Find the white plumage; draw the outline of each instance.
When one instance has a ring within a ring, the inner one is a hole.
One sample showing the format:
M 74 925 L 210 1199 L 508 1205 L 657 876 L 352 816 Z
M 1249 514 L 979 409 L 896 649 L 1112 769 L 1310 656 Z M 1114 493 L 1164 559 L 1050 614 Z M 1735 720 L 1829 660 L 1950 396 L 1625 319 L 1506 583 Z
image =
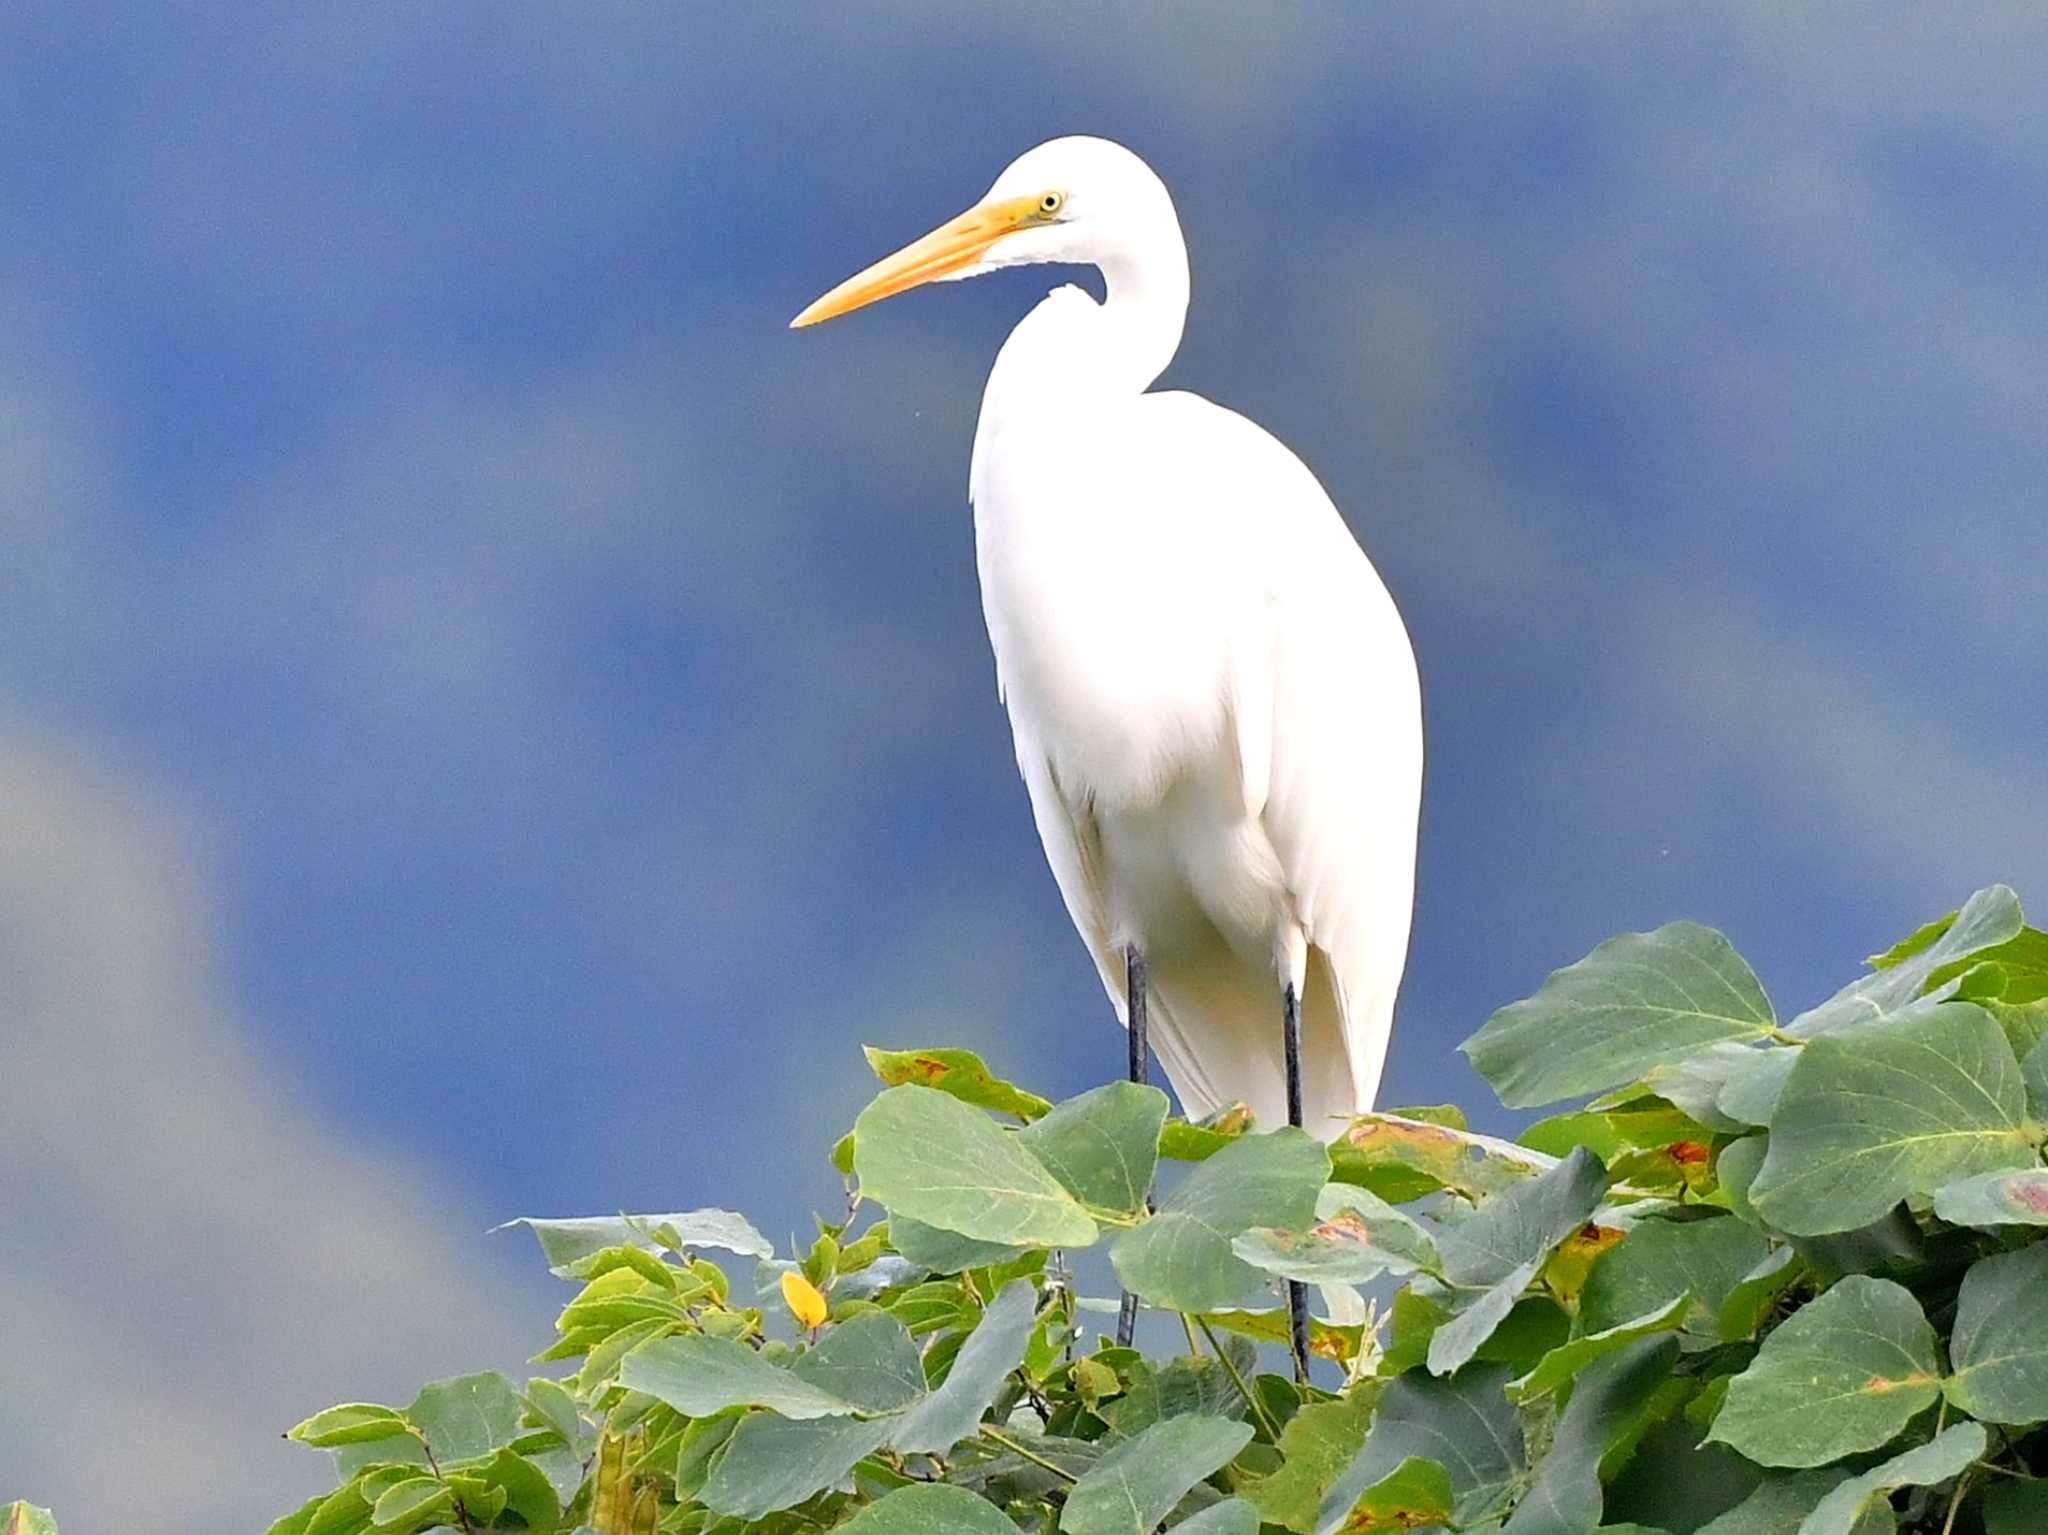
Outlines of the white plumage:
M 1151 1038 L 1186 1111 L 1196 1117 L 1243 1098 L 1268 1127 L 1286 1120 L 1280 996 L 1290 983 L 1301 1000 L 1305 1124 L 1327 1135 L 1374 1101 L 1407 947 L 1423 752 L 1413 650 L 1393 601 L 1315 477 L 1285 445 L 1244 417 L 1190 393 L 1147 391 L 1177 350 L 1189 298 L 1185 244 L 1166 188 L 1135 154 L 1105 140 L 1075 137 L 1045 143 L 1013 162 L 974 209 L 823 297 L 795 322 L 809 324 L 921 282 L 1042 260 L 1094 264 L 1105 274 L 1105 302 L 1066 286 L 1041 301 L 1003 344 L 986 387 L 969 475 L 983 605 L 1020 766 L 1052 872 L 1121 1018 L 1127 1018 L 1124 949 L 1136 944 L 1149 964 Z

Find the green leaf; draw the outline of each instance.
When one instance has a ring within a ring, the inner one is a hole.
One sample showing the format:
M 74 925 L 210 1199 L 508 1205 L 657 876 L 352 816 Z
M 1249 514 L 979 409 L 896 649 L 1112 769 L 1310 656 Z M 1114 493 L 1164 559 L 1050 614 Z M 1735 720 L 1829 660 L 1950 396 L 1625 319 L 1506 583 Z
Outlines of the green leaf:
M 2048 1121 L 2048 1039 L 2038 1043 L 2021 1058 L 2021 1072 L 2030 1112 L 2037 1120 Z
M 765 1406 L 790 1419 L 811 1419 L 853 1413 L 855 1405 L 765 1359 L 759 1352 L 734 1340 L 693 1334 L 659 1338 L 641 1346 L 622 1361 L 618 1379 L 626 1389 L 648 1393 L 689 1417 L 707 1416 L 733 1406 Z
M 1362 1391 L 1334 1401 L 1306 1404 L 1284 1425 L 1278 1447 L 1283 1458 L 1281 1467 L 1255 1484 L 1247 1493 L 1261 1520 L 1306 1535 L 1313 1535 L 1317 1514 L 1326 1493 L 1360 1451 L 1372 1413 L 1372 1397 Z
M 580 1405 L 572 1394 L 557 1381 L 543 1376 L 529 1379 L 525 1396 L 527 1407 L 561 1438 L 566 1446 L 580 1455 L 587 1454 L 595 1438 L 595 1431 L 582 1418 Z
M 2048 1307 L 2048 1241 L 1980 1259 L 1965 1275 L 1959 1294 L 1949 1352 L 1952 1373 L 1942 1386 L 1951 1404 L 1977 1419 L 2005 1425 L 2019 1425 L 2048 1420 Z
M 524 1225 L 534 1233 L 553 1272 L 560 1277 L 571 1277 L 574 1264 L 608 1247 L 631 1245 L 652 1251 L 659 1246 L 647 1234 L 662 1227 L 671 1228 L 685 1248 L 715 1248 L 765 1260 L 773 1256 L 773 1246 L 743 1217 L 731 1211 L 708 1208 L 686 1212 L 558 1219 L 517 1218 L 492 1229 L 496 1232 Z
M 530 1460 L 508 1448 L 500 1450 L 480 1473 L 485 1483 L 504 1497 L 503 1508 L 517 1516 L 527 1530 L 539 1535 L 548 1535 L 559 1523 L 561 1507 L 553 1485 L 545 1473 Z
M 867 1062 L 885 1086 L 914 1085 L 936 1089 L 973 1106 L 1030 1120 L 1046 1114 L 1052 1106 L 1048 1101 L 995 1076 L 974 1052 L 957 1048 L 893 1051 L 864 1046 Z
M 1768 1153 L 1768 1138 L 1767 1134 L 1750 1136 L 1728 1143 L 1716 1156 L 1714 1170 L 1722 1195 L 1733 1215 L 1753 1226 L 1763 1225 L 1749 1200 L 1749 1191 Z
M 1753 1363 L 1733 1381 L 1709 1437 L 1768 1467 L 1808 1467 L 1883 1446 L 1940 1395 L 1940 1363 L 1935 1336 L 1912 1293 L 1890 1281 L 1853 1274 L 1795 1313 L 1768 1336 Z
M 379 1496 L 372 1509 L 371 1524 L 381 1530 L 402 1526 L 408 1529 L 417 1528 L 435 1514 L 452 1509 L 453 1500 L 448 1488 L 438 1477 L 428 1475 L 411 1477 L 397 1483 Z
M 2002 1001 L 1987 1001 L 1982 1004 L 2006 1034 L 2017 1056 L 2024 1058 L 2048 1040 L 2048 999 L 2042 999 L 2015 1006 Z
M 1439 1232 L 1437 1244 L 1445 1278 L 1461 1288 L 1474 1289 L 1495 1286 L 1520 1266 L 1544 1261 L 1559 1244 L 1589 1220 L 1606 1188 L 1606 1174 L 1598 1158 L 1582 1147 L 1540 1176 L 1522 1181 L 1484 1203 L 1468 1218 Z
M 1731 1289 L 1720 1304 L 1714 1334 L 1723 1342 L 1747 1341 L 1755 1336 L 1772 1314 L 1781 1294 L 1807 1276 L 1808 1269 L 1794 1250 L 1788 1247 L 1776 1247 Z
M 1503 1323 L 1543 1266 L 1540 1258 L 1515 1267 L 1475 1298 L 1469 1300 L 1431 1334 L 1426 1359 L 1429 1373 L 1440 1376 L 1451 1374 L 1469 1363 Z
M 1731 1057 L 1724 1062 L 1726 1077 L 1716 1099 L 1721 1114 L 1743 1125 L 1764 1126 L 1772 1124 L 1786 1082 L 1803 1053 L 1799 1048 L 1779 1045 L 1761 1048 L 1743 1048 L 1740 1061 Z
M 1476 1523 L 1500 1504 L 1524 1464 L 1520 1418 L 1503 1393 L 1511 1372 L 1498 1365 L 1473 1365 L 1444 1380 L 1411 1371 L 1387 1383 L 1362 1450 L 1327 1494 L 1317 1518 L 1317 1535 L 1335 1535 L 1366 1491 L 1390 1476 L 1409 1458 L 1438 1459 L 1449 1475 L 1458 1523 Z
M 1983 1519 L 1985 1535 L 2038 1535 L 2048 1527 L 2048 1480 L 2013 1481 L 2001 1479 L 1986 1487 L 1983 1497 Z
M 268 1527 L 264 1535 L 303 1535 L 329 1494 L 323 1492 L 312 1497 L 291 1513 L 276 1519 Z M 55 1535 L 54 1520 L 46 1526 L 32 1522 L 11 1524 L 0 1518 L 0 1535 Z M 39 1514 L 47 1516 L 50 1511 L 38 1509 L 24 1503 L 0 1505 L 0 1516 L 16 1518 Z
M 1017 1535 L 1017 1527 L 990 1502 L 962 1488 L 940 1484 L 902 1487 L 860 1512 L 840 1529 L 842 1535 Z
M 1225 1359 L 1180 1357 L 1160 1368 L 1140 1358 L 1124 1368 L 1124 1394 L 1098 1407 L 1098 1413 L 1118 1435 L 1133 1436 L 1164 1419 L 1189 1414 L 1224 1417 L 1240 1415 L 1247 1404 L 1237 1381 L 1257 1375 L 1257 1346 L 1245 1338 L 1226 1336 L 1220 1341 Z
M 1035 1317 L 1036 1293 L 1030 1280 L 1018 1279 L 1007 1284 L 986 1309 L 979 1324 L 961 1348 L 944 1382 L 894 1425 L 888 1436 L 899 1452 L 943 1454 L 976 1429 L 982 1415 L 1000 1391 L 1005 1377 L 1021 1363 Z
M 1461 1047 L 1508 1107 L 1528 1107 L 1601 1090 L 1634 1080 L 1651 1068 L 1722 1041 L 1763 1039 L 1771 1033 L 1776 1017 L 1754 974 L 1721 933 L 1695 923 L 1678 921 L 1648 933 L 1627 934 L 1608 940 L 1579 962 L 1553 973 L 1535 996 L 1502 1008 Z
M 1203 1161 L 1232 1141 L 1251 1131 L 1253 1120 L 1249 1107 L 1240 1101 L 1226 1105 L 1195 1123 L 1177 1117 L 1169 1118 L 1162 1129 L 1157 1154 L 1162 1158 L 1191 1162 Z
M 58 1527 L 51 1510 L 17 1500 L 0 1506 L 0 1535 L 58 1535 Z
M 1019 1133 L 1018 1140 L 1080 1203 L 1107 1210 L 1132 1214 L 1143 1209 L 1152 1184 L 1161 1130 L 1167 1114 L 1168 1098 L 1159 1089 L 1129 1082 L 1112 1082 L 1065 1101 Z
M 1934 1486 L 1959 1475 L 1984 1454 L 1988 1443 L 1984 1429 L 1976 1423 L 1952 1425 L 1927 1444 L 1911 1449 L 1837 1486 L 1823 1497 L 1801 1526 L 1801 1535 L 1857 1535 L 1865 1516 L 1899 1487 Z
M 1700 1528 L 1695 1535 L 1796 1535 L 1803 1522 L 1827 1494 L 1844 1480 L 1844 1473 L 1838 1469 L 1801 1471 L 1765 1477 L 1742 1501 Z
M 1446 1188 L 1474 1202 L 1496 1194 L 1556 1164 L 1554 1158 L 1497 1138 L 1473 1134 L 1457 1126 L 1385 1112 L 1360 1115 L 1330 1148 L 1334 1180 L 1363 1188 L 1389 1202 L 1400 1203 Z
M 1430 1373 L 1444 1376 L 1469 1362 L 1510 1312 L 1556 1247 L 1589 1220 L 1606 1187 L 1606 1175 L 1597 1157 L 1582 1147 L 1540 1176 L 1524 1180 L 1492 1198 L 1459 1223 L 1439 1230 L 1437 1245 L 1444 1277 L 1465 1294 L 1456 1299 L 1456 1315 L 1436 1329 L 1429 1342 L 1427 1362 Z
M 985 1114 L 946 1093 L 919 1086 L 897 1086 L 879 1095 L 856 1120 L 856 1170 L 864 1193 L 896 1213 L 983 1241 L 1075 1247 L 1090 1245 L 1097 1238 L 1096 1224 L 1058 1181 L 1010 1134 L 999 1129 Z
M 900 1322 L 885 1311 L 865 1311 L 833 1326 L 791 1366 L 791 1373 L 799 1380 L 863 1412 L 887 1412 L 903 1408 L 926 1395 L 926 1380 L 917 1348 Z
M 410 1428 L 404 1416 L 394 1409 L 376 1404 L 350 1403 L 336 1406 L 315 1414 L 289 1430 L 286 1437 L 314 1447 L 327 1448 L 343 1444 L 372 1441 L 410 1433 Z
M 615 1377 L 620 1361 L 644 1343 L 675 1330 L 677 1323 L 657 1319 L 649 1319 L 620 1329 L 588 1349 L 583 1366 L 576 1376 L 577 1388 L 586 1395 L 592 1395 Z
M 1682 1414 L 1664 1417 L 1609 1453 L 1602 1462 L 1604 1531 L 1630 1520 L 1685 1535 L 1739 1504 L 1755 1490 L 1766 1474 L 1723 1446 L 1698 1443 L 1712 1417 L 1711 1411 L 1699 1411 L 1703 1396 L 1712 1396 L 1715 1409 L 1720 1405 L 1713 1384 L 1726 1385 L 1725 1375 L 1709 1383 L 1709 1390 L 1687 1401 Z M 1686 1389 L 1682 1375 L 1652 1402 L 1653 1411 L 1670 1405 L 1669 1394 Z M 1793 1535 L 1799 1516 L 1795 1515 L 1782 1535 Z
M 758 1411 L 742 1419 L 698 1496 L 708 1508 L 742 1519 L 755 1519 L 803 1501 L 848 1479 L 855 1463 L 879 1448 L 887 1435 L 889 1419 L 822 1418 L 797 1421 Z
M 425 1387 L 405 1410 L 405 1417 L 421 1432 L 434 1456 L 443 1463 L 489 1455 L 518 1437 L 525 1403 L 503 1374 L 485 1372 L 435 1382 Z
M 737 1410 L 710 1418 L 692 1420 L 684 1428 L 677 1441 L 676 1461 L 673 1473 L 675 1493 L 679 1501 L 695 1500 L 746 1415 Z
M 1666 1385 L 1678 1353 L 1675 1338 L 1643 1338 L 1590 1366 L 1578 1379 L 1535 1478 L 1503 1530 L 1503 1535 L 1585 1535 L 1599 1523 L 1603 1499 L 1600 1478 L 1601 1461 L 1616 1445 L 1640 1430 L 1642 1417 L 1661 1388 Z
M 1111 1450 L 1069 1491 L 1059 1528 L 1068 1535 L 1149 1535 L 1191 1488 L 1230 1461 L 1251 1440 L 1252 1429 L 1244 1423 L 1216 1417 L 1184 1416 L 1164 1420 Z
M 1675 1298 L 1639 1316 L 1582 1335 L 1545 1354 L 1535 1369 L 1509 1385 L 1508 1394 L 1512 1400 L 1521 1401 L 1559 1388 L 1597 1360 L 1622 1349 L 1639 1338 L 1676 1330 L 1694 1302 L 1689 1293 L 1680 1292 Z
M 2048 1169 L 2035 1168 L 1985 1173 L 1948 1184 L 1936 1192 L 1933 1209 L 1940 1218 L 1954 1224 L 1982 1228 L 1993 1228 L 2006 1225 L 2048 1225 Z
M 1933 975 L 1947 970 L 1957 961 L 2007 942 L 2021 932 L 2022 916 L 2017 896 L 2006 886 L 1996 885 L 1977 892 L 1952 919 L 1921 947 L 1895 958 L 1891 955 L 1878 956 L 1873 963 L 1882 965 L 1875 974 L 1859 979 L 1823 1003 L 1791 1020 L 1787 1032 L 1804 1037 L 1816 1037 L 1861 1025 L 1910 1006 L 1928 990 Z M 1921 940 L 1936 924 L 1929 924 L 1906 940 L 1901 950 Z
M 1824 1283 L 1831 1283 L 1847 1274 L 1858 1273 L 1888 1277 L 1912 1270 L 1930 1261 L 1930 1250 L 1919 1223 L 1903 1202 L 1871 1224 L 1849 1232 L 1791 1239 L 1795 1251 Z
M 2048 997 L 2048 932 L 2024 926 L 2013 938 L 2001 944 L 1981 950 L 1939 968 L 1928 976 L 1928 986 L 1937 987 L 1952 979 L 1966 979 L 1982 968 L 1995 968 L 2003 981 L 1997 995 L 2008 1004 L 2028 1004 Z
M 1876 1220 L 1909 1194 L 1931 1194 L 1944 1185 L 1979 1173 L 2036 1163 L 2019 1067 L 2003 1034 L 1981 1009 L 1969 1004 L 1950 1004 L 1869 1024 L 1847 1036 L 1816 1039 L 1801 1051 L 1774 1112 L 1768 1155 L 1748 1195 L 1758 1215 L 1783 1230 L 1807 1236 L 1851 1230 Z
M 318 1505 L 304 1527 L 304 1535 L 350 1535 L 370 1529 L 371 1508 L 355 1484 L 339 1488 Z
M 1865 963 L 1871 970 L 1882 971 L 1891 969 L 1903 961 L 1923 953 L 1954 924 L 1959 913 L 1951 911 L 1920 926 L 1886 950 L 1867 957 Z
M 1251 1504 L 1239 1498 L 1230 1498 L 1198 1512 L 1172 1527 L 1173 1535 L 1258 1535 L 1259 1515 Z
M 1450 1520 L 1455 1509 L 1450 1477 L 1440 1461 L 1411 1456 L 1363 1492 L 1342 1527 L 1346 1535 L 1380 1535 L 1442 1525 Z
M 1652 1312 L 1678 1294 L 1690 1294 L 1691 1303 L 1683 1324 L 1685 1331 L 1699 1339 L 1719 1339 L 1719 1310 L 1730 1293 L 1772 1250 L 1767 1238 L 1730 1216 L 1689 1221 L 1647 1219 L 1638 1222 L 1619 1243 L 1599 1254 L 1580 1298 L 1581 1326 L 1591 1334 L 1611 1329 Z
M 1232 1240 L 1251 1226 L 1293 1227 L 1308 1224 L 1331 1164 L 1323 1146 L 1300 1130 L 1289 1128 L 1240 1139 L 1197 1166 L 1154 1216 L 1118 1237 L 1110 1252 L 1123 1285 L 1156 1307 L 1202 1313 L 1235 1304 L 1259 1286 L 1261 1274 L 1231 1253 Z
M 1630 1149 L 1655 1150 L 1686 1141 L 1707 1141 L 1710 1128 L 1668 1103 L 1637 1101 L 1636 1106 L 1595 1111 L 1585 1110 L 1552 1116 L 1532 1124 L 1517 1137 L 1518 1143 L 1560 1158 L 1582 1145 L 1609 1164 Z
M 1544 1356 L 1570 1342 L 1572 1319 L 1551 1296 L 1539 1290 L 1521 1297 L 1472 1357 L 1476 1360 L 1508 1365 L 1517 1378 L 1535 1369 Z
M 1354 1216 L 1367 1223 L 1367 1239 L 1373 1247 L 1397 1259 L 1411 1269 L 1433 1274 L 1440 1266 L 1434 1239 L 1435 1224 L 1423 1221 L 1365 1189 L 1333 1180 L 1318 1193 L 1316 1213 L 1319 1222 Z
M 1013 1244 L 983 1241 L 929 1225 L 906 1215 L 892 1212 L 889 1222 L 891 1244 L 904 1259 L 918 1267 L 937 1273 L 951 1274 L 1007 1261 L 1026 1250 Z
M 1721 1098 L 1732 1084 L 1749 1076 L 1773 1056 L 1786 1053 L 1784 1047 L 1724 1041 L 1671 1062 L 1661 1062 L 1646 1072 L 1642 1085 L 1708 1128 L 1723 1133 L 1735 1133 L 1752 1123 L 1766 1122 L 1768 1115 L 1756 1120 L 1736 1116 L 1721 1105 Z
M 1315 1284 L 1362 1284 L 1388 1273 L 1399 1275 L 1437 1266 L 1433 1242 L 1413 1221 L 1367 1192 L 1333 1184 L 1329 1188 L 1343 1191 L 1348 1205 L 1303 1231 L 1267 1227 L 1255 1228 L 1232 1239 L 1232 1251 L 1238 1258 L 1268 1273 Z M 1371 1214 L 1355 1207 L 1369 1202 L 1377 1208 Z M 1388 1247 L 1379 1246 L 1376 1238 L 1390 1243 Z

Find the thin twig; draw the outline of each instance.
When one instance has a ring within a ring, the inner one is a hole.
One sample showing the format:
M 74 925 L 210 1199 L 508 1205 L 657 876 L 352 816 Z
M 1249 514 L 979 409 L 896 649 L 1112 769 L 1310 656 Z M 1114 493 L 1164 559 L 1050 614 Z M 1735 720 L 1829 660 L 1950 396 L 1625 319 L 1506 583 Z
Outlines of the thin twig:
M 991 1425 L 983 1424 L 979 1430 L 979 1435 L 990 1442 L 1051 1473 L 1071 1486 L 1079 1480 L 1077 1476 L 1061 1467 L 1054 1462 L 1036 1453 L 1020 1441 Z
M 433 1476 L 446 1487 L 446 1481 L 431 1447 L 424 1434 L 414 1431 L 419 1440 L 429 1468 Z M 474 1529 L 461 1498 L 450 1489 L 452 1503 L 461 1528 L 468 1535 L 474 1535 Z
M 1197 1317 L 1197 1322 L 1223 1365 L 1246 1399 L 1252 1411 L 1266 1430 L 1272 1442 L 1277 1445 L 1281 1437 L 1279 1428 L 1220 1342 L 1206 1319 Z
M 1958 1511 L 1975 1469 L 1974 1467 L 1965 1470 L 1963 1474 L 1958 1478 L 1941 1531 L 1941 1535 L 1951 1535 Z
M 1197 1342 L 1191 1321 L 1187 1313 L 1183 1312 L 1178 1314 L 1181 1321 L 1191 1357 L 1198 1359 L 1203 1357 L 1201 1348 Z
M 1048 1399 L 1039 1392 L 1021 1366 L 1014 1373 L 1015 1377 L 1024 1390 L 1026 1397 L 1034 1412 L 1040 1419 L 1042 1425 L 1049 1425 L 1051 1409 Z

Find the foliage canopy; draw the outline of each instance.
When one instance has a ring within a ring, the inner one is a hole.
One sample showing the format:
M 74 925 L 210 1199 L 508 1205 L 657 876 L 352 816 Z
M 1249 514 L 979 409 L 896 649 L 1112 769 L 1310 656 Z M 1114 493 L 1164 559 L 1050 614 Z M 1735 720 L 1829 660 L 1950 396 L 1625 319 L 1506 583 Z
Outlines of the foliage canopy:
M 1003 1081 L 963 1050 L 868 1052 L 884 1088 L 833 1152 L 849 1201 L 804 1252 L 781 1256 L 744 1217 L 722 1210 L 529 1222 L 552 1272 L 576 1286 L 539 1361 L 567 1367 L 519 1385 L 493 1373 L 434 1382 L 405 1407 L 343 1403 L 289 1430 L 334 1458 L 338 1486 L 275 1522 L 269 1535 L 404 1535 L 444 1529 L 659 1535 L 994 1535 L 1020 1529 L 1068 1535 L 1377 1535 L 1426 1528 L 1493 1535 L 2041 1535 L 2048 1523 L 2048 935 L 2026 927 L 2013 892 L 1995 886 L 1871 960 L 1868 975 L 1782 1025 L 1750 969 L 1721 934 L 1689 922 L 1611 940 L 1492 1018 L 1464 1048 L 1509 1105 L 1600 1094 L 1507 1142 L 1473 1134 L 1455 1108 L 1363 1115 L 1327 1146 L 1295 1129 L 1261 1133 L 1240 1110 L 1196 1126 L 1172 1118 L 1158 1090 L 1117 1082 L 1056 1105 Z M 1147 1307 L 1179 1314 L 1186 1352 L 1155 1358 L 1103 1337 L 1115 1301 L 1079 1294 L 1069 1255 L 1094 1244 Z M 1269 1371 L 1287 1332 L 1276 1290 L 1289 1278 L 1321 1287 L 1312 1386 Z M 54 1532 L 45 1510 L 0 1506 L 0 1535 Z M 1161 1162 L 1188 1165 L 1147 1209 Z

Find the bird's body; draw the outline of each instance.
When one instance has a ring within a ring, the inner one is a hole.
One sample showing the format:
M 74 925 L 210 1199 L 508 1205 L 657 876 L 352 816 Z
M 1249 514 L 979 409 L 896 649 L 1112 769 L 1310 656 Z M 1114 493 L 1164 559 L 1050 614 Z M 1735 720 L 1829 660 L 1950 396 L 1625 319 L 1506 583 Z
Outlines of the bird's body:
M 1135 155 L 1099 139 L 1060 139 L 1012 164 L 977 209 L 819 300 L 803 323 L 925 280 L 1035 260 L 1090 261 L 1105 272 L 1106 299 L 1057 288 L 1009 336 L 988 380 L 969 473 L 979 576 L 999 682 L 1040 836 L 1068 909 L 1122 1018 L 1128 1019 L 1126 954 L 1137 950 L 1149 971 L 1151 1038 L 1186 1111 L 1197 1116 L 1242 1098 L 1268 1126 L 1287 1118 L 1280 997 L 1300 1001 L 1302 1122 L 1327 1135 L 1374 1100 L 1408 939 L 1422 758 L 1419 690 L 1411 647 L 1391 598 L 1315 477 L 1290 450 L 1250 420 L 1190 393 L 1148 391 L 1178 346 L 1189 294 L 1185 249 L 1166 189 Z

